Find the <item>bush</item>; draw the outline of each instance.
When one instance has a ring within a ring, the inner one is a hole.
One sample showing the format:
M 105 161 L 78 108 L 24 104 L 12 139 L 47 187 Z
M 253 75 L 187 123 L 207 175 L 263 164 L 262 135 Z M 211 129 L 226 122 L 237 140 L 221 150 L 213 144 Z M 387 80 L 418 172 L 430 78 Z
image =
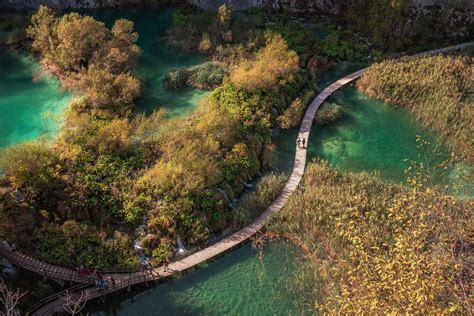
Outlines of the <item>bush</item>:
M 218 65 L 210 62 L 205 63 L 201 64 L 188 68 L 190 75 L 189 81 L 191 85 L 198 88 L 205 89 L 212 89 L 218 86 L 222 83 L 225 73 L 222 68 Z
M 369 53 L 368 45 L 361 40 L 357 35 L 349 31 L 331 30 L 329 34 L 320 44 L 320 51 L 322 55 L 331 59 L 332 60 L 341 60 L 356 61 L 360 60 Z
M 189 85 L 193 86 L 200 89 L 212 89 L 218 86 L 222 83 L 225 73 L 219 65 L 210 62 L 206 62 L 198 65 L 187 68 L 179 68 L 171 69 L 166 75 L 164 79 L 164 85 L 166 89 L 171 89 L 176 90 L 184 88 Z
M 166 75 L 164 79 L 164 86 L 166 89 L 175 90 L 181 89 L 187 86 L 190 75 L 189 71 L 187 69 L 181 68 L 174 68 L 169 71 Z
M 44 194 L 54 188 L 57 182 L 56 175 L 56 164 L 59 163 L 59 157 L 43 143 L 37 142 L 26 142 L 8 147 L 4 149 L 0 152 L 0 169 L 16 187 L 24 190 L 32 195 L 40 194 Z
M 332 103 L 324 102 L 318 110 L 314 119 L 316 124 L 319 125 L 327 125 L 335 122 L 341 119 L 345 114 L 345 113 L 342 107 L 336 104 Z
M 81 265 L 92 268 L 133 268 L 137 267 L 139 262 L 132 246 L 133 240 L 125 234 L 117 231 L 109 238 L 99 230 L 92 226 L 78 223 L 74 221 L 67 221 L 62 225 L 47 225 L 35 231 L 35 236 L 38 241 L 35 251 L 35 255 L 39 258 L 51 263 L 66 266 L 76 266 Z
M 278 119 L 279 126 L 284 129 L 287 129 L 295 127 L 299 124 L 304 113 L 305 107 L 301 99 L 297 98 L 291 104 Z
M 295 52 L 289 49 L 287 44 L 281 36 L 276 34 L 269 34 L 265 47 L 261 48 L 256 55 L 255 60 L 246 60 L 240 63 L 239 67 L 230 73 L 230 81 L 236 86 L 244 88 L 249 91 L 255 91 L 260 89 L 265 90 L 276 90 L 287 81 L 294 81 L 293 77 L 299 70 L 298 56 Z

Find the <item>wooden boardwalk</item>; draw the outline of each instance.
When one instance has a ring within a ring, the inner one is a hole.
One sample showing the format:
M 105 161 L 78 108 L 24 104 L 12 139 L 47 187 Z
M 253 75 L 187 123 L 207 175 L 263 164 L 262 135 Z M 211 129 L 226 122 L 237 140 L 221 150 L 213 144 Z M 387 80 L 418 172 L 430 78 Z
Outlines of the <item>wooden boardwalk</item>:
M 261 230 L 273 214 L 280 210 L 298 186 L 303 176 L 306 164 L 307 148 L 299 147 L 295 144 L 296 150 L 293 169 L 288 181 L 278 196 L 260 216 L 249 225 L 230 236 L 206 248 L 180 260 L 170 263 L 167 270 L 162 266 L 155 269 L 132 273 L 122 273 L 104 274 L 104 278 L 114 277 L 116 286 L 100 293 L 93 285 L 81 291 L 87 292 L 88 300 L 137 284 L 154 281 L 171 275 L 176 272 L 180 272 L 200 264 L 225 252 L 247 240 Z M 80 275 L 74 270 L 60 267 L 45 263 L 17 252 L 11 252 L 0 246 L 0 254 L 19 266 L 47 277 L 87 284 L 94 284 L 94 279 Z M 306 110 L 299 132 L 298 137 L 306 140 L 307 145 L 311 128 L 316 112 L 325 99 L 341 87 L 360 77 L 366 69 L 361 69 L 336 81 L 322 91 L 311 103 Z M 45 302 L 32 315 L 49 315 L 63 310 L 64 300 L 63 296 L 58 295 Z M 474 43 L 468 43 L 423 53 L 412 57 L 418 57 L 424 55 L 441 53 L 471 47 Z

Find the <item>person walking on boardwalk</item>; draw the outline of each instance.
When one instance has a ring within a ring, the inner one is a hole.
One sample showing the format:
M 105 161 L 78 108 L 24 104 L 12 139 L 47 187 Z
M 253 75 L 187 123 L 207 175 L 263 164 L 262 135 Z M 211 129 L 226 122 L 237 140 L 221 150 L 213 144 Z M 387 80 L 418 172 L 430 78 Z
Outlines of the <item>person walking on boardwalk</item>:
M 302 147 L 305 148 L 305 138 L 302 138 Z
M 297 146 L 299 149 L 300 146 L 301 140 L 298 136 L 297 141 Z

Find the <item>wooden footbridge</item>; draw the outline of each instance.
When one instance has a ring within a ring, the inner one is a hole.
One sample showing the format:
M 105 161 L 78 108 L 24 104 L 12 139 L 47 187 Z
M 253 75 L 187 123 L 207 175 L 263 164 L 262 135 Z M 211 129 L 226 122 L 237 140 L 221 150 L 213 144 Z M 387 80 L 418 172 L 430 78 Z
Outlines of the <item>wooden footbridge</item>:
M 18 266 L 39 274 L 45 277 L 78 283 L 81 284 L 71 289 L 77 297 L 84 293 L 89 300 L 138 284 L 152 282 L 169 276 L 174 273 L 183 271 L 207 261 L 212 258 L 224 253 L 247 240 L 261 230 L 273 214 L 280 210 L 298 186 L 303 176 L 306 163 L 307 148 L 297 146 L 292 172 L 285 186 L 277 197 L 261 215 L 249 225 L 230 236 L 210 246 L 182 259 L 169 264 L 167 268 L 163 266 L 153 269 L 128 273 L 117 271 L 100 271 L 104 278 L 111 278 L 115 279 L 115 285 L 110 285 L 107 290 L 99 290 L 94 285 L 96 278 L 82 275 L 75 270 L 46 263 L 16 251 L 11 251 L 0 245 L 0 254 Z M 323 90 L 311 103 L 307 109 L 300 127 L 298 137 L 306 140 L 307 145 L 310 132 L 316 112 L 325 99 L 340 88 L 358 78 L 364 73 L 365 69 L 361 69 L 336 81 Z M 65 302 L 63 293 L 59 293 L 38 303 L 31 311 L 31 315 L 50 315 L 62 311 Z M 443 53 L 472 47 L 474 43 L 466 43 L 411 56 L 418 57 L 425 55 Z

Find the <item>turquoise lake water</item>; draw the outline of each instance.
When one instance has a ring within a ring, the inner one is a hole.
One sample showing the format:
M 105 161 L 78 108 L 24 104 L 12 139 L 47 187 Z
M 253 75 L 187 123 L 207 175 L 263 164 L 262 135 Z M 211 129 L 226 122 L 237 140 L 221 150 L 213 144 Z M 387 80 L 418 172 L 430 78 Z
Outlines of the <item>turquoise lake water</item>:
M 12 54 L 0 53 L 0 148 L 26 140 L 31 140 L 36 139 L 41 136 L 50 137 L 58 130 L 61 120 L 61 113 L 67 106 L 71 98 L 69 94 L 59 92 L 59 82 L 51 76 L 45 77 L 41 77 L 37 76 L 40 70 L 39 66 L 33 59 L 21 54 Z
M 397 183 L 405 183 L 407 176 L 404 172 L 410 166 L 412 161 L 423 162 L 430 161 L 431 166 L 437 170 L 433 176 L 433 184 L 450 184 L 453 190 L 458 191 L 462 194 L 472 191 L 467 182 L 462 179 L 463 174 L 469 173 L 467 169 L 461 165 L 454 164 L 441 174 L 435 164 L 450 159 L 449 150 L 443 141 L 439 140 L 434 132 L 423 126 L 405 109 L 388 104 L 360 93 L 353 85 L 349 85 L 336 92 L 328 98 L 327 102 L 335 103 L 341 106 L 346 114 L 340 121 L 324 126 L 312 125 L 308 147 L 308 161 L 319 158 L 329 161 L 333 166 L 343 171 L 360 172 L 377 172 L 382 179 Z M 298 129 L 293 129 L 286 131 L 277 131 L 278 136 L 274 138 L 278 148 L 276 158 L 278 171 L 288 173 L 292 167 Z M 323 77 L 318 85 L 321 90 L 332 82 L 364 66 L 360 64 L 348 64 L 329 72 Z M 430 143 L 422 148 L 416 137 Z

